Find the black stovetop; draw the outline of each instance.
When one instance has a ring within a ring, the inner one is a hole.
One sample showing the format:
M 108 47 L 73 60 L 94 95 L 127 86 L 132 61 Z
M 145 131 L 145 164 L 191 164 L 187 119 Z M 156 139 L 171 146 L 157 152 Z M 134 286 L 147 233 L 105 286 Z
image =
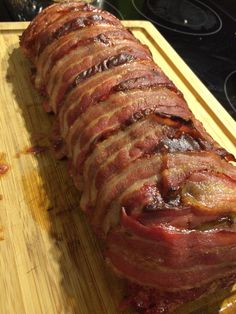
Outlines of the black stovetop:
M 236 119 L 236 5 L 234 0 L 142 0 L 96 0 L 92 3 L 111 12 L 121 19 L 145 19 L 151 21 L 208 88 L 215 96 L 229 113 Z M 0 20 L 26 20 L 31 19 L 36 12 L 40 10 L 41 4 L 48 5 L 51 1 L 47 0 L 35 1 L 28 1 L 28 7 L 22 10 L 13 9 L 7 0 L 5 0 L 5 4 L 0 0 Z

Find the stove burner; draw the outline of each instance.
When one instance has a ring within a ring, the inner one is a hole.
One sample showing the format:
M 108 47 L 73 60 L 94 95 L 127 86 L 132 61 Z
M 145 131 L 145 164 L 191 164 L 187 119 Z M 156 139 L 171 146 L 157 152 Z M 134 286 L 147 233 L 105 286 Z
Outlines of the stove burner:
M 220 17 L 215 11 L 205 4 L 198 0 L 152 0 L 147 0 L 141 9 L 138 7 L 137 0 L 132 0 L 133 5 L 135 8 L 142 16 L 156 24 L 165 28 L 172 31 L 184 34 L 199 36 L 203 36 L 210 35 L 217 33 L 222 27 L 222 22 Z
M 224 85 L 224 91 L 227 99 L 230 105 L 234 111 L 235 113 L 236 111 L 236 75 L 236 70 L 230 73 L 229 73 L 225 80 Z

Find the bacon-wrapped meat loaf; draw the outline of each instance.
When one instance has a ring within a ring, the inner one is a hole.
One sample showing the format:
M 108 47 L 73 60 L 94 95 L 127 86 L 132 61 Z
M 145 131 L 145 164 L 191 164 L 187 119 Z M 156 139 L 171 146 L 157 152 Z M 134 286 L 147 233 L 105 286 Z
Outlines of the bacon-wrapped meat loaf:
M 132 304 L 147 313 L 161 313 L 159 300 L 172 297 L 173 303 L 180 303 L 233 282 L 236 276 L 236 231 L 234 218 L 236 210 L 236 169 L 229 161 L 234 160 L 233 156 L 219 146 L 206 132 L 199 121 L 195 119 L 182 94 L 154 62 L 148 47 L 142 44 L 111 14 L 81 2 L 71 2 L 49 6 L 37 16 L 23 34 L 20 43 L 24 52 L 32 61 L 36 69 L 34 81 L 36 88 L 47 97 L 45 104 L 46 110 L 55 112 L 56 118 L 54 134 L 58 157 L 65 156 L 69 158 L 71 173 L 76 185 L 82 192 L 81 207 L 86 213 L 95 231 L 106 243 L 105 257 L 115 272 L 131 282 L 133 294 Z M 165 310 L 174 308 L 168 305 Z

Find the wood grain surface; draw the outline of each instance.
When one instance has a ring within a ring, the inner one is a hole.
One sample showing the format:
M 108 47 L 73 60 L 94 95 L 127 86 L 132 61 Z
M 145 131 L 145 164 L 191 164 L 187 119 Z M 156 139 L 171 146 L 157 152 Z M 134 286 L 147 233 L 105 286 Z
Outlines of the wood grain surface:
M 79 192 L 75 189 L 67 171 L 66 161 L 55 161 L 50 145 L 50 132 L 53 116 L 46 114 L 41 105 L 43 100 L 34 89 L 30 80 L 31 66 L 19 49 L 19 36 L 28 23 L 1 23 L 0 28 L 0 59 L 1 65 L 0 82 L 0 168 L 5 169 L 5 173 L 0 174 L 0 313 L 31 313 L 47 313 L 110 314 L 121 313 L 117 308 L 124 295 L 123 281 L 115 277 L 105 265 L 101 252 L 101 246 L 95 238 L 83 214 L 79 209 Z M 235 139 L 236 123 L 228 114 L 157 31 L 149 22 L 135 21 L 123 22 L 139 39 L 150 47 L 156 61 L 184 94 L 193 112 L 203 123 L 208 132 L 224 147 L 236 155 Z M 234 286 L 230 291 L 222 291 L 199 302 L 184 305 L 176 312 L 181 313 L 212 313 L 236 314 Z

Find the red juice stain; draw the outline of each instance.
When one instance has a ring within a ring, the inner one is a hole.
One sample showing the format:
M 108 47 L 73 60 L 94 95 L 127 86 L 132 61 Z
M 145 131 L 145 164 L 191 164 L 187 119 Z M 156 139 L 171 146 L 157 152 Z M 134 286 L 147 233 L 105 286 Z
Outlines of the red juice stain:
M 6 173 L 7 173 L 8 169 L 9 171 L 9 166 L 6 164 L 0 164 L 0 175 L 2 175 Z
M 6 161 L 6 154 L 4 153 L 0 153 L 0 176 L 1 176 L 7 173 L 10 168 L 10 167 Z

